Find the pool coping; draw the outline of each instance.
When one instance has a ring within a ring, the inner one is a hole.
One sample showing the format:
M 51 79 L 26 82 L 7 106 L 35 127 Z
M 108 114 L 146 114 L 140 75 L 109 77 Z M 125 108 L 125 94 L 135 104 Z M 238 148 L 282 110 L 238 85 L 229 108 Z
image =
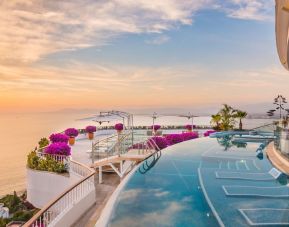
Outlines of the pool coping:
M 275 147 L 274 144 L 274 142 L 272 142 L 267 146 L 266 153 L 268 158 L 273 165 L 274 166 L 279 170 L 284 173 L 288 175 L 289 175 L 289 164 L 288 160 L 281 155 Z
M 131 178 L 142 163 L 143 162 L 141 162 L 132 169 L 125 177 L 120 183 L 114 191 L 110 197 L 102 211 L 100 216 L 96 223 L 95 222 L 95 227 L 103 227 L 108 225 L 111 215 L 115 207 L 115 204 L 122 190 L 126 185 L 130 178 Z
M 207 202 L 218 223 L 221 227 L 225 227 L 225 226 L 219 215 L 213 205 L 208 195 L 204 186 L 203 181 L 200 170 L 200 168 L 198 168 L 198 174 L 199 180 L 202 190 L 202 191 Z

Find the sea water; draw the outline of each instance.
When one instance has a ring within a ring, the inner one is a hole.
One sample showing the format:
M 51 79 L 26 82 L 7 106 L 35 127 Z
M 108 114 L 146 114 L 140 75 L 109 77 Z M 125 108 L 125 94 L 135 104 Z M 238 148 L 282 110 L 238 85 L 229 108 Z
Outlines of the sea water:
M 0 196 L 14 191 L 20 191 L 26 188 L 26 183 L 25 179 L 26 171 L 26 161 L 28 153 L 36 147 L 40 138 L 47 137 L 52 133 L 62 131 L 69 127 L 84 128 L 85 126 L 93 124 L 98 126 L 98 123 L 89 120 L 81 121 L 75 120 L 82 118 L 89 117 L 92 115 L 80 113 L 61 113 L 44 113 L 4 114 L 0 114 L 0 192 Z M 160 117 L 155 120 L 155 124 L 166 125 L 181 125 L 190 124 L 192 121 L 185 118 L 175 117 Z M 252 128 L 271 122 L 271 120 L 265 119 L 244 119 L 244 128 Z M 152 118 L 147 116 L 134 116 L 134 126 L 143 125 L 149 126 L 152 125 Z M 210 125 L 210 117 L 206 116 L 194 118 L 194 124 L 199 125 Z M 113 121 L 109 123 L 103 123 L 103 125 L 114 125 L 117 121 Z

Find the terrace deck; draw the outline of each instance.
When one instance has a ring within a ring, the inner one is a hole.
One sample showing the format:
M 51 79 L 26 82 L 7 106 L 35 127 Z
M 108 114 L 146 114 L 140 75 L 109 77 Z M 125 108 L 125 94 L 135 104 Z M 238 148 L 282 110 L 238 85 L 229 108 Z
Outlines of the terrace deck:
M 133 161 L 138 163 L 146 159 L 152 155 L 154 153 L 138 154 L 131 154 L 127 153 L 120 156 L 115 156 L 108 158 L 107 159 L 98 161 L 91 165 L 91 167 L 96 168 L 100 166 L 105 166 L 110 164 L 111 163 L 119 163 L 123 161 Z
M 267 150 L 267 155 L 269 159 L 273 164 L 275 166 L 281 171 L 289 175 L 289 160 L 284 157 L 275 149 L 274 144 L 272 141 L 268 146 L 266 152 Z

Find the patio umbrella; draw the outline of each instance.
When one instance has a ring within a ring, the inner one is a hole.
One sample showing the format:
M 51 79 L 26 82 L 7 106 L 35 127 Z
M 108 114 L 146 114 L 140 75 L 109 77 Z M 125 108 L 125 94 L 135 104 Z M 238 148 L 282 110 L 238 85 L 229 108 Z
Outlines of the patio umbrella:
M 99 115 L 93 115 L 95 116 L 85 118 L 77 119 L 78 121 L 91 120 L 96 122 L 100 124 L 100 125 L 105 122 L 110 123 L 108 122 L 115 121 L 121 119 L 123 119 L 123 117 L 117 116 L 115 115 L 101 114 Z
M 190 113 L 190 112 L 187 114 L 180 114 L 175 116 L 187 118 L 189 121 L 191 119 L 192 126 L 193 128 L 194 118 L 195 117 L 199 117 L 195 115 Z

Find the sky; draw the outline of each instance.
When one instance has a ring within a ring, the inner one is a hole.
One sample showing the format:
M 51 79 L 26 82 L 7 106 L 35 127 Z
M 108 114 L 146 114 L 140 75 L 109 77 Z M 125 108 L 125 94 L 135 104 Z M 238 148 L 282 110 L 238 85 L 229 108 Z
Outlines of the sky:
M 146 0 L 17 0 L 0 0 L 0 112 L 51 111 L 70 108 L 78 109 L 97 108 L 101 109 L 152 108 L 208 108 L 227 103 L 238 107 L 271 102 L 278 93 L 289 98 L 289 72 L 285 70 L 279 62 L 275 45 L 274 10 L 274 0 L 164 0 L 160 1 Z

